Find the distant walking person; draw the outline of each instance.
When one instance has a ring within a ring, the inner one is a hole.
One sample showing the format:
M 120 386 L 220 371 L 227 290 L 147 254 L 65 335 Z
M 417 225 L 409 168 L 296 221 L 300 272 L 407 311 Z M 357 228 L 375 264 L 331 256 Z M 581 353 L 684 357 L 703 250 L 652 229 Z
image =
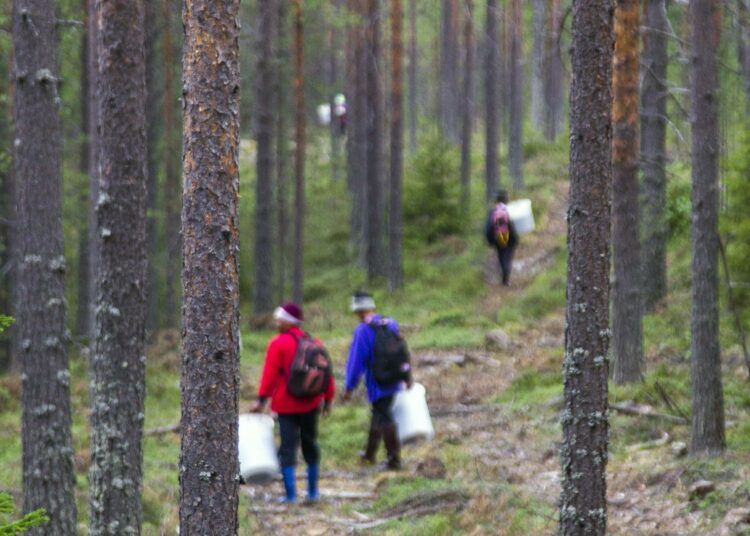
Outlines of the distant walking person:
M 303 322 L 303 313 L 300 307 L 290 302 L 275 309 L 274 316 L 279 334 L 270 341 L 267 350 L 257 400 L 249 411 L 256 413 L 263 412 L 270 397 L 271 409 L 278 414 L 281 439 L 279 454 L 286 495 L 281 498 L 281 502 L 296 502 L 295 470 L 297 448 L 301 440 L 302 454 L 307 465 L 308 487 L 308 501 L 317 501 L 319 497 L 318 484 L 320 456 L 320 449 L 317 441 L 319 412 L 325 416 L 329 414 L 335 388 L 329 357 L 319 341 L 314 340 L 300 328 Z
M 348 401 L 364 375 L 368 399 L 372 406 L 372 412 L 368 437 L 364 452 L 360 454 L 361 462 L 368 464 L 375 464 L 376 454 L 382 437 L 387 455 L 385 468 L 393 470 L 401 469 L 400 446 L 397 431 L 397 427 L 392 414 L 392 407 L 395 394 L 403 389 L 404 382 L 409 388 L 412 383 L 412 377 L 408 351 L 399 331 L 399 327 L 395 320 L 382 317 L 375 313 L 376 306 L 372 296 L 364 292 L 359 291 L 352 296 L 351 309 L 360 319 L 360 323 L 354 330 L 347 363 L 344 399 Z
M 497 193 L 495 206 L 490 211 L 487 218 L 485 226 L 485 235 L 488 242 L 491 246 L 494 246 L 497 252 L 503 286 L 509 286 L 509 282 L 512 266 L 512 259 L 514 251 L 518 243 L 518 235 L 513 223 L 510 218 L 507 207 L 508 199 L 508 195 L 506 191 L 502 190 Z

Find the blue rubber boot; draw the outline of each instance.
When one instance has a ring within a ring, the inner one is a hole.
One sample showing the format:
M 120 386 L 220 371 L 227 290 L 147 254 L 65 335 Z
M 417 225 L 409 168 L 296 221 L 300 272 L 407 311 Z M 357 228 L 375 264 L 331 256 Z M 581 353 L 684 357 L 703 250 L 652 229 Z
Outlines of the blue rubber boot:
M 282 467 L 282 473 L 285 490 L 285 496 L 280 499 L 280 502 L 285 503 L 294 503 L 296 500 L 296 491 L 295 468 L 294 466 Z
M 310 502 L 317 502 L 320 497 L 318 488 L 319 472 L 319 464 L 311 464 L 307 466 L 308 486 L 308 491 L 307 500 Z

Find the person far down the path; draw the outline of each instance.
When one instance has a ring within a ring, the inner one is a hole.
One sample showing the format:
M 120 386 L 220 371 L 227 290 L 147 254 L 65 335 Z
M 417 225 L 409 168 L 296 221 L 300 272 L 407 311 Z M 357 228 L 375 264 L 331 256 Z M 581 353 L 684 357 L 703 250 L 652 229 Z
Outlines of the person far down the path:
M 299 358 L 297 350 L 299 345 L 309 349 L 305 355 L 325 350 L 317 339 L 311 339 L 300 327 L 303 322 L 303 313 L 300 307 L 290 302 L 275 309 L 274 317 L 278 333 L 268 344 L 257 400 L 249 410 L 254 413 L 263 413 L 270 397 L 272 411 L 277 412 L 281 438 L 279 453 L 285 492 L 280 502 L 296 502 L 295 472 L 297 447 L 301 440 L 302 453 L 307 466 L 308 488 L 307 501 L 316 501 L 319 497 L 318 489 L 320 450 L 317 440 L 319 414 L 329 415 L 335 389 L 328 356 L 315 356 L 324 359 L 324 367 L 315 372 L 314 367 L 303 373 L 302 382 L 307 385 L 317 383 L 316 394 L 309 396 L 295 396 L 292 392 L 299 392 L 301 382 L 295 382 L 299 368 L 294 366 Z M 310 374 L 319 374 L 315 378 Z
M 379 444 L 382 437 L 388 458 L 384 468 L 395 470 L 401 469 L 400 448 L 396 425 L 392 412 L 394 396 L 403 389 L 404 383 L 410 388 L 413 382 L 407 352 L 405 361 L 399 363 L 400 370 L 395 370 L 396 381 L 384 384 L 376 381 L 376 376 L 381 377 L 377 365 L 374 371 L 376 340 L 390 337 L 394 340 L 401 341 L 398 324 L 394 320 L 382 317 L 375 313 L 376 306 L 372 296 L 364 292 L 359 291 L 352 296 L 351 310 L 360 320 L 359 325 L 354 329 L 346 369 L 345 392 L 341 398 L 348 402 L 364 375 L 368 400 L 371 404 L 371 418 L 369 432 L 365 449 L 360 455 L 362 463 L 374 465 Z M 378 331 L 387 329 L 389 333 Z

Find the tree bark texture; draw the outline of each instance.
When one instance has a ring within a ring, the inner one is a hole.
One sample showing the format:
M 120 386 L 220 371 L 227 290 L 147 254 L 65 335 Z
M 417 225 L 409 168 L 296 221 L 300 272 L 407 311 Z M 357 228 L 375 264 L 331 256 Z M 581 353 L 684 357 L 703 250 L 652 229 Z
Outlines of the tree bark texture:
M 276 114 L 276 199 L 277 233 L 276 237 L 277 247 L 276 251 L 277 263 L 277 302 L 282 303 L 286 298 L 286 290 L 287 286 L 286 275 L 288 247 L 287 189 L 288 179 L 288 167 L 286 163 L 288 158 L 288 135 L 286 123 L 287 119 L 287 89 L 289 81 L 289 73 L 286 67 L 288 56 L 288 20 L 286 2 L 277 1 L 275 50 L 276 66 L 274 80 L 275 85 L 274 89 Z
M 97 236 L 97 229 L 96 208 L 99 196 L 99 160 L 99 106 L 98 102 L 99 86 L 98 61 L 99 55 L 98 49 L 99 15 L 96 5 L 96 0 L 88 0 L 88 8 L 89 18 L 87 23 L 88 39 L 88 78 L 89 86 L 88 91 L 90 100 L 89 109 L 89 156 L 88 171 L 89 181 L 88 226 L 88 259 L 89 287 L 88 316 L 89 322 L 87 332 L 90 353 L 94 352 L 94 325 L 96 290 L 96 284 L 99 268 L 99 248 Z
M 464 14 L 463 36 L 464 46 L 463 85 L 461 99 L 461 158 L 460 169 L 462 214 L 468 218 L 470 197 L 471 162 L 471 146 L 473 126 L 474 98 L 474 54 L 475 50 L 473 32 L 473 0 L 463 0 Z
M 302 0 L 294 0 L 293 9 L 294 30 L 293 35 L 294 63 L 294 98 L 295 120 L 295 145 L 294 168 L 295 182 L 294 213 L 294 251 L 293 274 L 293 297 L 294 301 L 301 304 L 303 300 L 303 280 L 304 224 L 305 194 L 304 189 L 306 127 L 305 118 L 304 71 L 304 37 Z
M 237 210 L 239 181 L 238 151 L 239 143 L 239 1 L 183 0 L 184 43 L 183 48 L 183 209 L 182 213 L 183 259 L 182 399 L 180 479 L 180 531 L 182 535 L 236 535 L 238 526 L 238 437 L 237 432 L 239 369 L 238 312 L 239 298 L 238 260 L 239 226 Z
M 641 381 L 645 372 L 642 325 L 640 257 L 638 168 L 639 158 L 638 134 L 639 78 L 639 44 L 640 0 L 617 0 L 615 12 L 615 41 L 612 90 L 613 96 L 612 114 L 613 132 L 612 168 L 613 192 L 613 252 L 614 278 L 612 308 L 612 333 L 614 361 L 613 380 L 618 384 Z
M 51 0 L 14 0 L 12 15 L 15 143 L 14 148 L 14 177 L 17 182 L 17 226 L 24 231 L 18 234 L 17 250 L 18 265 L 15 280 L 18 307 L 16 311 L 22 384 L 22 451 L 24 512 L 43 507 L 51 519 L 48 524 L 29 530 L 32 535 L 76 535 L 75 481 L 72 449 L 68 359 L 65 347 L 65 262 L 63 246 L 61 196 L 61 133 L 58 112 L 59 105 L 55 1 Z
M 97 34 L 98 64 L 99 155 L 100 159 L 99 195 L 96 207 L 99 266 L 96 287 L 94 350 L 90 358 L 91 462 L 89 473 L 89 535 L 139 534 L 141 525 L 142 452 L 145 385 L 145 362 L 144 347 L 146 304 L 146 138 L 144 108 L 145 99 L 144 4 L 139 0 L 124 3 L 108 0 L 96 0 L 100 28 Z
M 163 135 L 158 118 L 160 114 L 161 92 L 159 88 L 157 72 L 157 62 L 159 31 L 157 17 L 158 9 L 157 0 L 151 0 L 144 3 L 145 14 L 144 21 L 145 45 L 146 90 L 145 111 L 146 115 L 147 191 L 146 233 L 147 237 L 147 253 L 146 328 L 150 333 L 160 328 L 159 289 L 157 270 L 160 242 L 158 234 L 157 215 L 159 184 L 158 176 L 160 167 L 159 138 Z M 162 67 L 166 70 L 170 67 L 166 64 Z
M 408 72 L 409 94 L 408 98 L 409 118 L 409 145 L 411 154 L 417 151 L 417 118 L 418 114 L 417 99 L 417 81 L 418 67 L 417 44 L 417 32 L 416 25 L 417 19 L 416 0 L 409 0 L 409 47 Z
M 570 97 L 570 187 L 568 216 L 568 263 L 564 371 L 565 411 L 562 418 L 563 444 L 561 455 L 563 477 L 560 510 L 560 533 L 565 535 L 606 534 L 606 474 L 608 433 L 607 400 L 609 325 L 609 261 L 611 178 L 611 96 L 613 36 L 612 31 L 613 4 L 611 0 L 578 0 L 573 3 L 572 36 L 572 83 Z
M 738 58 L 746 99 L 746 113 L 750 113 L 750 0 L 737 0 L 738 34 Z
M 403 146 L 403 48 L 402 28 L 403 23 L 402 0 L 390 0 L 391 52 L 391 75 L 390 80 L 391 84 L 390 103 L 391 107 L 390 120 L 390 160 L 389 217 L 388 221 L 389 231 L 389 259 L 388 280 L 390 289 L 394 290 L 403 287 L 402 242 L 402 202 Z
M 460 48 L 458 40 L 459 28 L 459 15 L 458 4 L 460 0 L 441 0 L 440 57 L 439 106 L 440 114 L 440 124 L 443 135 L 452 143 L 458 143 L 460 134 L 459 97 L 459 83 L 458 52 Z
M 692 407 L 690 454 L 694 456 L 719 454 L 726 448 L 719 340 L 718 285 L 718 168 L 719 146 L 718 115 L 719 87 L 715 54 L 719 41 L 721 22 L 720 0 L 696 0 L 690 4 L 691 18 L 693 22 L 691 39 L 692 49 L 692 303 L 691 322 Z
M 164 295 L 163 326 L 167 328 L 177 328 L 179 315 L 177 286 L 180 276 L 181 257 L 180 216 L 181 196 L 179 168 L 180 149 L 175 124 L 175 109 L 177 102 L 173 80 L 174 68 L 174 45 L 172 37 L 173 0 L 163 0 L 162 18 L 163 32 L 162 40 L 164 65 L 164 99 L 163 103 L 164 139 L 164 200 L 165 214 L 164 218 L 165 264 L 166 277 Z
M 651 310 L 667 293 L 666 258 L 668 231 L 666 217 L 666 172 L 665 167 L 666 151 L 667 51 L 667 38 L 669 30 L 665 0 L 645 0 L 643 10 L 643 52 L 642 56 L 643 72 L 641 87 L 641 133 L 642 205 L 641 209 L 642 267 L 641 287 L 644 310 Z
M 328 54 L 326 64 L 326 83 L 328 91 L 328 99 L 331 112 L 331 120 L 329 126 L 331 157 L 330 155 L 331 181 L 336 182 L 339 177 L 340 153 L 340 143 L 341 137 L 340 124 L 335 115 L 335 97 L 338 92 L 339 79 L 338 53 L 340 47 L 338 26 L 336 22 L 340 19 L 339 3 L 335 0 L 328 7 L 328 18 L 325 23 Z
M 522 16 L 521 0 L 510 0 L 510 32 L 509 77 L 509 121 L 508 144 L 508 166 L 514 189 L 519 190 L 523 188 L 523 120 L 524 114 L 523 91 L 523 74 L 522 25 L 523 21 Z
M 369 280 L 386 275 L 383 251 L 383 198 L 382 169 L 383 95 L 380 73 L 381 53 L 380 4 L 378 0 L 366 0 L 366 38 L 367 42 L 365 64 L 367 84 L 367 158 L 366 181 L 367 203 L 366 240 L 366 266 Z
M 544 59 L 545 63 L 544 100 L 544 131 L 547 141 L 554 141 L 561 129 L 563 118 L 562 114 L 563 106 L 563 91 L 562 84 L 563 68 L 560 47 L 560 29 L 561 17 L 560 0 L 549 0 L 548 6 L 546 40 Z
M 544 98 L 544 75 L 545 31 L 545 0 L 533 0 L 532 6 L 533 12 L 532 22 L 533 30 L 533 40 L 531 62 L 531 69 L 532 73 L 531 82 L 531 111 L 532 123 L 534 127 L 541 130 L 544 123 L 543 114 L 544 108 L 543 104 Z
M 81 213 L 83 221 L 79 228 L 79 244 L 77 274 L 76 336 L 88 338 L 90 322 L 90 298 L 89 245 L 88 212 L 90 200 L 88 189 L 81 194 Z M 89 171 L 90 149 L 90 105 L 91 101 L 89 77 L 89 45 L 90 33 L 88 29 L 89 13 L 89 0 L 81 0 L 81 10 L 83 14 L 83 27 L 81 34 L 80 95 L 79 93 L 81 111 L 80 120 L 81 141 L 79 151 L 79 170 L 82 175 L 88 175 Z
M 497 90 L 498 44 L 497 15 L 496 0 L 487 0 L 485 39 L 484 83 L 485 95 L 485 158 L 485 196 L 488 201 L 493 198 L 500 185 L 499 146 L 500 137 L 499 106 Z
M 274 304 L 272 279 L 273 273 L 273 163 L 273 64 L 273 56 L 274 22 L 276 7 L 271 0 L 258 3 L 258 26 L 256 88 L 256 139 L 257 143 L 256 174 L 255 235 L 253 273 L 253 312 L 257 314 L 271 312 Z

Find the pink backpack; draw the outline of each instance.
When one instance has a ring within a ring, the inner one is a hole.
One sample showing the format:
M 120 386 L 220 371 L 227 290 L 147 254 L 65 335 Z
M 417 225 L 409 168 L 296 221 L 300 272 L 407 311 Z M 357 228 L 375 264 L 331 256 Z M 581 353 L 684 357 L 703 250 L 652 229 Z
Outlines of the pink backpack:
M 510 220 L 506 205 L 502 203 L 498 203 L 495 208 L 492 214 L 492 219 L 494 227 L 496 241 L 501 248 L 507 247 L 510 240 L 510 228 L 509 224 Z

